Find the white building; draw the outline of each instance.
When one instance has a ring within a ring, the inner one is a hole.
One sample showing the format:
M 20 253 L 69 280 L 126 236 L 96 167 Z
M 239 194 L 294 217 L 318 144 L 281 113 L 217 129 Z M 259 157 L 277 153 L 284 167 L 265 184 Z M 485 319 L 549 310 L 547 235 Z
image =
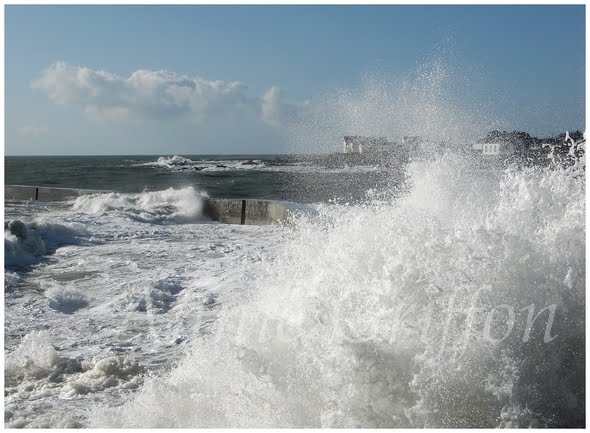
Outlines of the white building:
M 486 143 L 482 145 L 482 154 L 487 155 L 499 155 L 500 151 L 500 144 L 496 143 Z
M 343 149 L 344 153 L 355 153 L 359 154 L 384 152 L 390 150 L 393 143 L 389 142 L 386 137 L 374 137 L 352 136 L 344 136 L 344 145 Z
M 472 150 L 480 151 L 484 155 L 496 156 L 501 155 L 506 155 L 510 154 L 514 152 L 513 146 L 508 143 L 477 143 L 472 145 Z

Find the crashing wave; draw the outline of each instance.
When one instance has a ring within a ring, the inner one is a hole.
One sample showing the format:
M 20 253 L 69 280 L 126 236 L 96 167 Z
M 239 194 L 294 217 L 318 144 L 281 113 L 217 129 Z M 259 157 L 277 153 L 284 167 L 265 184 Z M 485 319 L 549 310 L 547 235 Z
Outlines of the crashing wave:
M 198 222 L 202 220 L 203 199 L 207 194 L 198 191 L 191 187 L 187 187 L 180 189 L 171 188 L 161 191 L 155 191 L 132 194 L 133 193 L 115 193 L 86 195 L 78 197 L 71 208 L 75 212 L 102 215 L 113 213 L 141 222 L 157 224 L 176 223 L 187 223 Z
M 63 245 L 76 245 L 82 243 L 89 233 L 80 225 L 71 223 L 62 224 L 41 220 L 33 222 L 25 222 L 18 219 L 5 221 L 5 268 L 16 268 L 33 264 L 38 262 L 46 255 L 53 254 L 57 248 Z
M 344 205 L 320 206 L 316 217 L 299 216 L 281 253 L 254 268 L 255 281 L 221 311 L 210 335 L 196 337 L 184 360 L 168 374 L 150 379 L 129 402 L 116 409 L 100 407 L 92 416 L 94 426 L 161 427 L 550 427 L 583 425 L 585 416 L 584 363 L 585 249 L 585 174 L 567 167 L 510 167 L 503 171 L 477 169 L 473 157 L 447 154 L 435 161 L 412 162 L 408 169 L 412 190 L 402 198 L 356 206 Z

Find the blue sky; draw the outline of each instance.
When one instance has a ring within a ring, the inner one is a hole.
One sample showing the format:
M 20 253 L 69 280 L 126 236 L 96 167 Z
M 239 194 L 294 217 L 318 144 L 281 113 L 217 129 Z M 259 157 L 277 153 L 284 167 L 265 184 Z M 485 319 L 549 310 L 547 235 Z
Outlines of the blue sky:
M 400 98 L 402 83 L 421 83 L 417 76 L 439 61 L 447 72 L 440 99 L 431 96 L 440 86 L 428 90 L 429 103 L 438 104 L 445 98 L 443 111 L 464 119 L 460 112 L 479 113 L 485 126 L 524 130 L 540 136 L 585 127 L 585 6 L 444 5 L 300 6 L 48 6 L 5 6 L 5 154 L 208 154 L 285 153 L 297 148 L 297 131 L 320 123 L 334 135 L 395 131 L 384 123 L 393 124 L 405 115 L 396 107 L 395 115 L 374 120 L 380 106 L 369 107 L 371 91 L 379 87 L 391 99 Z M 406 121 L 408 131 L 426 123 Z M 381 106 L 397 102 L 380 99 Z

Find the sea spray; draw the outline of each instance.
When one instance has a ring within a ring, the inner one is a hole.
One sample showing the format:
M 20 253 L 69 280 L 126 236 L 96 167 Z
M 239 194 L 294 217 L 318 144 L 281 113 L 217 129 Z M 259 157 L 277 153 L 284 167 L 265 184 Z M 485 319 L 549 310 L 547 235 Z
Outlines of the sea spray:
M 393 138 L 419 134 L 427 143 L 446 143 L 447 154 L 433 153 L 406 166 L 405 186 L 370 192 L 363 203 L 318 205 L 316 214 L 298 216 L 283 236 L 280 250 L 249 266 L 243 286 L 224 303 L 207 335 L 195 330 L 183 360 L 169 372 L 149 379 L 133 398 L 117 409 L 103 406 L 92 413 L 90 425 L 100 427 L 488 427 L 582 426 L 585 418 L 584 359 L 585 258 L 584 167 L 577 155 L 573 165 L 558 164 L 548 167 L 525 167 L 482 164 L 481 158 L 457 151 L 472 137 L 482 136 L 496 124 L 483 107 L 466 107 L 448 67 L 438 58 L 401 83 L 367 79 L 358 90 L 338 92 L 308 106 L 309 112 L 293 125 L 294 148 L 304 152 L 333 150 L 345 134 L 378 135 Z
M 402 198 L 373 204 L 318 206 L 318 216 L 299 218 L 291 228 L 281 252 L 251 267 L 253 278 L 220 312 L 210 335 L 195 335 L 184 360 L 168 374 L 151 378 L 133 399 L 118 409 L 101 408 L 92 415 L 93 426 L 160 427 L 484 427 L 582 426 L 584 422 L 584 341 L 585 269 L 584 173 L 559 166 L 544 168 L 508 168 L 498 173 L 483 173 L 469 157 L 449 154 L 435 161 L 411 163 L 409 170 L 413 190 Z
M 171 188 L 161 191 L 147 191 L 135 194 L 115 193 L 86 195 L 76 198 L 72 210 L 76 212 L 97 215 L 112 213 L 142 222 L 157 224 L 176 223 L 186 223 L 197 222 L 203 219 L 202 213 L 203 201 L 206 194 L 196 190 L 191 186 L 178 189 Z
M 289 141 L 293 153 L 325 153 L 341 151 L 343 135 L 358 135 L 370 137 L 385 137 L 400 143 L 403 137 L 416 137 L 434 143 L 444 142 L 449 146 L 458 147 L 506 123 L 500 121 L 500 116 L 493 108 L 493 100 L 486 101 L 473 91 L 483 86 L 483 77 L 467 65 L 453 64 L 445 54 L 436 54 L 419 65 L 416 70 L 403 76 L 393 78 L 378 72 L 366 72 L 357 87 L 327 91 L 309 101 L 305 110 L 300 111 L 297 118 L 289 124 Z

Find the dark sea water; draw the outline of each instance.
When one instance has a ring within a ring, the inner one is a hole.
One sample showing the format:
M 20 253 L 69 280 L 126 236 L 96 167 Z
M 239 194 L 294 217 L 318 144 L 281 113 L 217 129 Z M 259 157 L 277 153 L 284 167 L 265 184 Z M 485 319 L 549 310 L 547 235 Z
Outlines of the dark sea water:
M 304 159 L 293 161 L 282 155 L 248 155 L 244 156 L 212 155 L 166 157 L 162 156 L 48 156 L 38 157 L 22 156 L 5 158 L 5 184 L 106 190 L 125 193 L 161 190 L 191 186 L 196 190 L 208 193 L 211 197 L 226 198 L 252 198 L 286 200 L 305 203 L 310 203 L 334 200 L 362 200 L 368 190 L 381 187 L 393 181 L 398 182 L 402 174 L 376 166 L 344 167 L 326 167 Z M 363 176 L 358 176 L 359 171 L 364 172 Z

